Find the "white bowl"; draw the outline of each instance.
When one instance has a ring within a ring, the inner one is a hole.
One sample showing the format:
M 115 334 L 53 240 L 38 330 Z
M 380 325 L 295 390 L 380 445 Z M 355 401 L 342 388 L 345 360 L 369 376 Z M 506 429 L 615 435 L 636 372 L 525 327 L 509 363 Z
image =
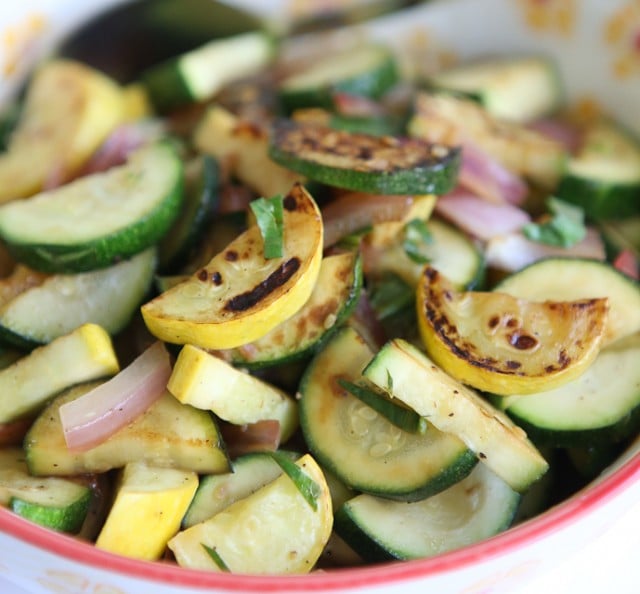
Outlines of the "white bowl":
M 119 557 L 32 524 L 0 508 L 0 576 L 30 591 L 72 594 L 190 594 L 233 592 L 320 592 L 325 593 L 424 592 L 465 594 L 539 592 L 545 589 L 550 593 L 611 591 L 625 594 L 640 593 L 640 569 L 636 557 L 640 541 L 640 439 L 624 456 L 591 485 L 543 514 L 486 541 L 430 559 L 288 577 L 237 576 L 184 570 L 168 564 L 143 562 Z M 437 0 L 355 29 L 359 34 L 383 39 L 403 53 L 428 50 L 435 59 L 501 52 L 546 52 L 556 58 L 570 101 L 596 101 L 626 125 L 640 133 L 640 6 L 630 0 Z M 66 33 L 91 14 L 120 0 L 26 0 L 0 3 L 0 77 L 0 102 L 14 91 L 25 72 Z M 290 3 L 243 0 L 242 5 L 252 7 L 277 19 Z

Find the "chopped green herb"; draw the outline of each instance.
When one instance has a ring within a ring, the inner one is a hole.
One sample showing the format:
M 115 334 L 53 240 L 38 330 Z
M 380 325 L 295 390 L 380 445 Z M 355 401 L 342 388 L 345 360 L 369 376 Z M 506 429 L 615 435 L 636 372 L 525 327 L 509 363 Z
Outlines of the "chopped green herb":
M 202 546 L 214 562 L 222 571 L 226 572 L 230 572 L 230 570 L 215 548 L 209 546 L 203 543 L 201 543 Z
M 285 455 L 279 452 L 272 452 L 271 456 L 284 472 L 291 479 L 302 495 L 315 512 L 317 509 L 317 500 L 321 493 L 319 485 L 312 479 L 293 461 Z
M 431 259 L 431 252 L 430 247 L 433 243 L 433 237 L 425 221 L 421 219 L 413 219 L 404 226 L 404 233 L 403 248 L 408 257 L 415 262 L 422 264 L 428 263 Z
M 586 233 L 583 210 L 579 207 L 570 204 L 555 197 L 550 197 L 547 202 L 547 207 L 551 216 L 542 223 L 530 223 L 524 226 L 522 230 L 525 236 L 530 240 L 549 245 L 568 248 L 583 240 Z
M 395 274 L 387 274 L 373 286 L 370 298 L 371 304 L 379 320 L 384 320 L 408 308 L 413 308 L 415 300 L 415 291 L 403 280 Z
M 339 385 L 390 422 L 397 427 L 409 433 L 420 434 L 424 434 L 427 429 L 427 421 L 415 411 L 402 403 L 396 399 L 392 400 L 381 390 L 372 384 L 368 385 L 355 383 L 342 379 L 338 379 Z
M 393 378 L 388 369 L 387 371 L 387 384 L 386 388 L 388 392 L 392 393 L 393 389 Z
M 281 194 L 267 199 L 263 197 L 250 202 L 250 206 L 254 214 L 264 242 L 264 258 L 269 259 L 282 257 L 284 245 L 283 210 L 283 198 Z

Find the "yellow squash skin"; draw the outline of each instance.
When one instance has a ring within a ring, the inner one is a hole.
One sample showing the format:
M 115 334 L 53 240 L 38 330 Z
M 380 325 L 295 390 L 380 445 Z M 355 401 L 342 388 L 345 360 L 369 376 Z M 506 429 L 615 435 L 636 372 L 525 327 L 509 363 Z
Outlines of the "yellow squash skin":
M 147 560 L 158 560 L 164 553 L 167 543 L 179 530 L 180 523 L 189 506 L 198 486 L 198 476 L 195 472 L 163 468 L 155 468 L 142 463 L 130 463 L 124 468 L 117 494 L 108 516 L 96 542 L 98 548 L 129 557 Z
M 331 534 L 333 523 L 333 514 L 331 496 L 324 474 L 314 459 L 308 454 L 301 457 L 296 463 L 317 486 L 316 510 L 305 500 L 291 478 L 284 474 L 248 496 L 237 501 L 207 520 L 180 532 L 168 542 L 168 546 L 175 556 L 177 563 L 183 567 L 208 571 L 225 571 L 209 555 L 203 544 L 217 553 L 229 572 L 249 574 L 304 574 L 311 570 L 320 556 Z
M 59 59 L 47 62 L 37 71 L 28 91 L 23 114 L 9 142 L 8 150 L 0 156 L 0 203 L 33 195 L 49 185 L 69 179 L 86 161 L 102 143 L 115 126 L 122 122 L 125 116 L 125 104 L 124 93 L 119 85 L 98 71 L 77 62 Z
M 480 390 L 502 395 L 527 394 L 552 389 L 577 377 L 585 371 L 599 352 L 607 322 L 608 300 L 599 298 L 562 302 L 530 302 L 501 293 L 477 292 L 456 292 L 446 278 L 432 267 L 426 266 L 417 290 L 417 311 L 420 334 L 430 358 L 457 380 Z
M 258 194 L 267 197 L 282 193 L 286 193 L 295 182 L 303 182 L 302 176 L 275 163 L 268 155 L 268 133 L 254 123 L 236 116 L 217 104 L 209 108 L 205 116 L 194 132 L 193 143 L 201 152 L 210 155 L 227 164 L 232 174 Z
M 207 349 L 233 348 L 258 339 L 297 312 L 311 295 L 319 273 L 322 256 L 323 230 L 321 214 L 313 199 L 303 186 L 296 183 L 284 199 L 284 253 L 282 258 L 264 259 L 263 241 L 258 227 L 254 225 L 234 240 L 205 266 L 186 280 L 142 306 L 142 316 L 150 332 L 162 341 L 179 344 L 190 344 Z

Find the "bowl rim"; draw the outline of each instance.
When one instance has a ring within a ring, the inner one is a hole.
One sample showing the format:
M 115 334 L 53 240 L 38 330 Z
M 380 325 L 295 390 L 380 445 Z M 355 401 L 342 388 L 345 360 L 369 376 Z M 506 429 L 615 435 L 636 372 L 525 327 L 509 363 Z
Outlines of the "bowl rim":
M 255 575 L 220 573 L 181 568 L 174 564 L 160 561 L 146 561 L 120 556 L 97 548 L 92 544 L 68 535 L 58 533 L 23 519 L 9 510 L 0 507 L 0 531 L 54 555 L 78 563 L 101 569 L 107 568 L 111 571 L 130 578 L 194 588 L 216 588 L 220 591 L 265 592 L 278 592 L 315 591 L 334 588 L 351 589 L 373 586 L 389 586 L 405 580 L 411 581 L 469 568 L 478 563 L 516 552 L 525 546 L 567 528 L 621 493 L 634 482 L 640 482 L 640 440 L 636 440 L 611 470 L 574 494 L 541 514 L 490 538 L 468 546 L 425 559 L 392 562 L 348 568 L 338 568 L 301 575 Z

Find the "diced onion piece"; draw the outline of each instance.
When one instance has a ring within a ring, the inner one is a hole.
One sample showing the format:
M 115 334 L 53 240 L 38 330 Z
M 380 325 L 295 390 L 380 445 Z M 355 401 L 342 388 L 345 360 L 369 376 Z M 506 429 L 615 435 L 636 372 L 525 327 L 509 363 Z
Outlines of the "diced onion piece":
M 498 203 L 521 204 L 526 199 L 528 192 L 528 187 L 521 177 L 506 168 L 494 158 L 468 140 L 463 143 L 461 168 L 459 174 L 459 184 L 479 196 L 492 203 Z
M 117 375 L 79 398 L 60 406 L 60 416 L 66 443 L 69 448 L 78 451 L 89 449 L 102 442 L 135 419 L 146 410 L 164 393 L 171 371 L 170 356 L 161 342 L 156 342 Z
M 631 250 L 622 250 L 616 257 L 613 264 L 616 269 L 632 278 L 639 280 L 640 277 L 639 272 L 640 264 L 637 258 Z
M 379 103 L 367 97 L 343 92 L 335 92 L 332 97 L 335 111 L 341 115 L 351 117 L 377 117 L 385 115 L 385 111 Z
M 281 433 L 281 426 L 279 420 L 264 420 L 244 425 L 236 425 L 229 423 L 220 423 L 220 429 L 228 454 L 232 459 L 248 453 L 260 451 L 276 451 L 280 445 Z
M 561 256 L 591 258 L 601 260 L 605 259 L 605 247 L 599 233 L 594 228 L 588 228 L 584 239 L 570 248 L 557 247 L 531 241 L 519 232 L 493 238 L 488 242 L 485 251 L 487 266 L 508 272 L 512 272 L 543 258 Z
M 556 141 L 563 145 L 570 153 L 574 153 L 578 150 L 582 143 L 582 132 L 576 127 L 568 122 L 557 119 L 548 118 L 534 121 L 528 127 L 552 140 Z
M 33 422 L 33 418 L 24 418 L 0 424 L 0 447 L 17 446 L 22 444 L 25 435 Z
M 140 122 L 123 124 L 114 129 L 104 142 L 85 164 L 78 175 L 85 175 L 105 171 L 113 167 L 124 164 L 131 153 L 138 148 L 159 138 L 164 132 L 162 124 L 157 120 L 147 120 Z
M 363 291 L 353 312 L 349 320 L 349 325 L 353 327 L 365 340 L 373 349 L 380 349 L 389 338 L 382 324 L 377 317 L 374 309 L 365 291 Z
M 522 226 L 530 222 L 531 218 L 525 211 L 511 204 L 505 203 L 501 204 L 491 203 L 471 193 L 458 190 L 440 197 L 436 203 L 435 212 L 469 234 L 481 240 L 487 241 L 495 237 L 518 231 Z
M 413 197 L 404 195 L 378 195 L 356 192 L 346 192 L 323 208 L 322 213 L 324 225 L 324 247 L 331 246 L 344 237 L 354 232 L 374 224 L 391 221 L 401 221 L 408 212 L 413 203 Z

